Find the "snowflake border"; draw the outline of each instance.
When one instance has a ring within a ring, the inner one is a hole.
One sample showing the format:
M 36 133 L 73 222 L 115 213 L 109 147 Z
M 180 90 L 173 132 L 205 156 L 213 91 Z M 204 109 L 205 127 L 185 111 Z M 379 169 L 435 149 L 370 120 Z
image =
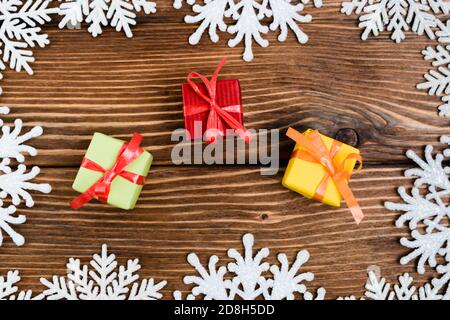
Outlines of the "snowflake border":
M 443 152 L 433 155 L 433 147 L 429 144 L 425 149 L 424 160 L 411 150 L 406 153 L 407 157 L 417 164 L 418 168 L 407 169 L 404 176 L 414 178 L 414 185 L 409 193 L 404 187 L 399 187 L 398 192 L 403 202 L 386 202 L 385 206 L 388 210 L 402 212 L 396 222 L 396 227 L 401 228 L 406 224 L 410 232 L 410 236 L 401 238 L 400 243 L 411 251 L 400 259 L 400 263 L 404 265 L 417 259 L 417 270 L 419 274 L 424 274 L 427 266 L 437 271 L 441 276 L 433 278 L 430 284 L 424 289 L 431 295 L 436 295 L 441 292 L 443 299 L 450 299 L 450 227 L 445 225 L 445 221 L 450 218 L 450 205 L 445 199 L 450 193 L 450 168 L 444 164 L 444 158 L 450 156 L 450 148 L 446 148 Z M 440 141 L 450 146 L 450 136 L 442 136 Z
M 0 276 L 0 300 L 42 300 L 44 296 L 41 294 L 34 297 L 31 290 L 23 291 L 19 291 L 17 286 L 21 279 L 19 273 L 16 269 L 15 271 L 9 271 L 6 276 L 7 277 Z
M 315 297 L 307 288 L 304 282 L 311 282 L 314 278 L 314 274 L 310 272 L 299 273 L 300 268 L 309 260 L 309 253 L 305 250 L 299 251 L 294 262 L 290 265 L 286 254 L 282 253 L 278 254 L 277 258 L 280 264 L 270 264 L 264 261 L 270 253 L 268 248 L 262 248 L 253 255 L 254 236 L 249 233 L 243 236 L 242 240 L 244 248 L 243 256 L 235 249 L 228 249 L 228 257 L 235 260 L 226 266 L 217 266 L 219 259 L 216 255 L 210 256 L 207 269 L 204 267 L 195 253 L 190 253 L 187 258 L 189 264 L 197 271 L 198 275 L 184 277 L 183 281 L 187 285 L 194 285 L 186 299 L 193 300 L 202 295 L 205 300 L 232 300 L 238 298 L 245 300 L 254 300 L 261 297 L 267 300 L 293 300 L 296 294 L 300 294 L 304 300 L 323 300 L 326 293 L 325 288 L 319 288 Z M 174 298 L 178 300 L 182 299 L 181 291 L 174 291 Z M 226 280 L 226 275 L 233 275 L 232 280 Z M 266 277 L 269 272 L 273 277 Z
M 393 285 L 387 282 L 386 279 L 379 276 L 373 271 L 368 271 L 368 278 L 365 285 L 366 290 L 363 297 L 359 298 L 359 300 L 450 300 L 450 289 L 446 292 L 442 293 L 442 286 L 440 282 L 442 278 L 437 280 L 435 278 L 431 283 L 427 283 L 421 287 L 417 288 L 412 284 L 414 280 L 412 276 L 406 273 L 398 277 L 398 283 Z M 345 297 L 340 297 L 336 300 L 358 300 L 357 296 L 347 296 Z M 449 277 L 450 273 L 449 273 L 443 277 Z
M 26 216 L 16 213 L 16 209 L 23 201 L 26 207 L 34 207 L 34 201 L 29 191 L 37 191 L 43 193 L 51 193 L 51 186 L 46 183 L 35 183 L 30 181 L 40 174 L 40 168 L 35 166 L 27 172 L 27 168 L 24 164 L 20 164 L 14 169 L 10 167 L 10 159 L 13 159 L 20 163 L 25 161 L 24 153 L 28 153 L 31 156 L 37 156 L 37 150 L 34 148 L 25 144 L 28 140 L 42 135 L 43 131 L 40 126 L 36 126 L 26 133 L 21 135 L 22 127 L 22 121 L 18 119 L 14 121 L 16 127 L 12 130 L 0 120 L 2 132 L 0 139 L 0 239 L 0 247 L 3 243 L 4 233 L 8 235 L 17 246 L 22 246 L 25 242 L 25 238 L 14 230 L 13 226 L 19 225 L 26 222 Z M 8 114 L 10 109 L 6 107 L 0 107 L 0 114 Z M 4 199 L 11 198 L 11 205 L 4 207 Z
M 358 27 L 364 30 L 361 35 L 361 40 L 367 40 L 370 34 L 376 37 L 382 32 L 386 30 L 391 33 L 391 39 L 397 43 L 402 42 L 406 37 L 405 32 L 410 30 L 414 33 L 420 36 L 425 34 L 431 39 L 435 39 L 435 30 L 441 23 L 435 14 L 448 14 L 450 11 L 450 4 L 443 0 L 353 0 L 349 1 L 344 1 L 341 6 L 341 13 L 348 15 L 355 14 L 359 16 L 359 22 Z
M 305 5 L 311 1 L 309 0 L 263 0 L 261 3 L 254 0 L 241 0 L 236 2 L 233 0 L 209 0 L 199 4 L 194 0 L 187 0 L 186 4 L 192 7 L 194 14 L 185 16 L 184 21 L 189 24 L 199 24 L 195 32 L 189 38 L 189 44 L 194 45 L 198 44 L 205 32 L 207 31 L 211 41 L 215 43 L 219 41 L 218 31 L 225 32 L 235 36 L 227 42 L 229 47 L 234 47 L 243 42 L 244 48 L 243 59 L 248 62 L 253 60 L 254 57 L 252 48 L 253 42 L 264 48 L 269 46 L 269 41 L 262 37 L 270 31 L 274 32 L 279 31 L 278 42 L 285 42 L 289 29 L 294 33 L 299 43 L 304 44 L 308 42 L 308 37 L 300 28 L 300 23 L 308 23 L 312 21 L 312 16 L 308 14 L 302 15 Z M 175 9 L 181 8 L 183 0 L 174 0 L 173 5 Z M 322 7 L 322 0 L 313 0 L 313 5 L 317 8 Z M 223 18 L 229 18 L 233 20 L 235 24 L 227 24 Z M 267 26 L 263 21 L 264 17 L 271 19 L 271 23 Z
M 108 254 L 107 245 L 103 243 L 100 255 L 94 254 L 90 263 L 92 270 L 89 269 L 88 265 L 82 265 L 79 259 L 70 258 L 67 267 L 67 277 L 61 277 L 55 276 L 50 280 L 41 277 L 41 283 L 48 288 L 42 293 L 48 300 L 60 300 L 64 299 L 71 300 L 150 300 L 160 299 L 163 295 L 159 292 L 167 283 L 165 280 L 155 284 L 154 279 L 144 279 L 139 282 L 139 276 L 137 273 L 141 267 L 138 259 L 128 260 L 126 266 L 121 265 L 117 268 L 118 265 L 115 254 Z
M 109 26 L 114 28 L 118 32 L 123 32 L 129 38 L 133 37 L 131 27 L 136 25 L 136 12 L 143 12 L 146 14 L 151 14 L 156 12 L 156 2 L 144 0 L 96 0 L 92 1 L 88 0 L 59 0 L 61 3 L 59 7 L 59 14 L 62 18 L 58 25 L 60 29 L 67 28 L 74 28 L 83 23 L 89 24 L 88 31 L 94 38 L 103 33 L 103 27 Z
M 22 1 L 18 0 L 4 0 L 0 9 L 0 21 L 2 21 L 0 31 L 0 52 L 3 61 L 0 61 L 0 70 L 6 70 L 5 63 L 9 63 L 9 67 L 19 72 L 24 69 L 30 75 L 34 73 L 30 65 L 34 61 L 33 52 L 29 49 L 36 46 L 43 47 L 49 44 L 48 35 L 42 32 L 40 27 L 51 20 L 50 16 L 58 12 L 57 8 L 49 8 L 50 0 L 26 0 Z

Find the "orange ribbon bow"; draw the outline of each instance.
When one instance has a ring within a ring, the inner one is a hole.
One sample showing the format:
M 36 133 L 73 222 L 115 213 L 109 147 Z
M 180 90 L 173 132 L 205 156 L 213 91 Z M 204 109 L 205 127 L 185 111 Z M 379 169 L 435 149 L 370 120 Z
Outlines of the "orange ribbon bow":
M 295 141 L 301 147 L 293 152 L 290 158 L 296 158 L 311 162 L 317 163 L 322 165 L 326 172 L 324 176 L 315 191 L 313 199 L 322 201 L 330 178 L 333 180 L 337 188 L 350 210 L 357 225 L 363 220 L 364 215 L 348 184 L 351 174 L 345 170 L 346 161 L 351 160 L 357 160 L 360 164 L 357 170 L 358 172 L 362 167 L 362 158 L 359 154 L 353 153 L 346 156 L 344 160 L 338 163 L 335 158 L 342 146 L 341 142 L 334 140 L 331 148 L 329 151 L 321 138 L 318 130 L 312 130 L 307 137 L 294 129 L 289 128 L 287 132 L 287 136 Z

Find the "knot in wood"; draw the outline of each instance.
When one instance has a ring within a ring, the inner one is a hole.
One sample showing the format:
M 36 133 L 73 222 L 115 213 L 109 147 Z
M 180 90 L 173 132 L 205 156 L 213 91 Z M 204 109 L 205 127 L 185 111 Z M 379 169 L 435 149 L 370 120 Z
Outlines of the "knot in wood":
M 355 129 L 347 128 L 343 128 L 338 130 L 335 136 L 335 139 L 349 145 L 354 147 L 358 147 L 359 143 L 359 138 L 358 134 Z

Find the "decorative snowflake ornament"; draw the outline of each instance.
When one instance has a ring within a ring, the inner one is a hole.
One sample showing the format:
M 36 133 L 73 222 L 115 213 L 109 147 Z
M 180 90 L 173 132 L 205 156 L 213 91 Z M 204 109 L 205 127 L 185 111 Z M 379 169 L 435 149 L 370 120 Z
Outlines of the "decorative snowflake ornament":
M 431 95 L 441 96 L 442 101 L 444 102 L 439 108 L 440 112 L 439 115 L 445 117 L 450 116 L 450 66 L 449 68 L 450 60 L 450 56 L 449 52 L 450 46 L 437 45 L 435 48 L 429 47 L 422 51 L 425 60 L 432 60 L 432 66 L 437 68 L 437 70 L 431 70 L 426 74 L 424 75 L 425 81 L 417 85 L 417 89 L 425 89 Z M 450 43 L 450 20 L 445 24 L 439 22 L 439 29 L 436 33 L 439 42 L 443 44 Z
M 217 31 L 227 32 L 235 36 L 227 42 L 230 47 L 234 47 L 243 41 L 244 43 L 244 52 L 243 57 L 245 61 L 251 61 L 253 57 L 252 45 L 254 41 L 262 47 L 267 47 L 270 43 L 261 36 L 271 31 L 279 31 L 278 41 L 282 42 L 286 40 L 289 28 L 294 32 L 299 42 L 303 44 L 308 41 L 308 37 L 300 28 L 298 23 L 306 23 L 312 20 L 311 15 L 301 15 L 305 5 L 309 0 L 298 1 L 286 0 L 240 0 L 235 2 L 234 0 L 203 0 L 202 4 L 196 4 L 194 0 L 187 0 L 195 15 L 189 15 L 185 17 L 185 23 L 201 23 L 197 29 L 189 38 L 189 42 L 192 46 L 198 44 L 204 32 L 208 29 L 209 36 L 212 42 L 217 42 L 219 38 Z M 174 8 L 180 8 L 182 4 L 182 0 L 174 0 Z M 322 0 L 315 0 L 314 5 L 321 8 Z M 228 26 L 223 18 L 230 18 L 233 22 Z M 268 27 L 265 23 L 265 18 L 271 18 L 271 22 Z
M 252 300 L 261 297 L 267 300 L 295 299 L 295 294 L 301 294 L 305 300 L 324 300 L 325 292 L 324 288 L 319 288 L 315 298 L 302 282 L 314 280 L 314 275 L 309 272 L 302 273 L 298 271 L 309 258 L 309 253 L 305 250 L 298 252 L 295 262 L 290 266 L 286 254 L 278 254 L 279 267 L 262 261 L 269 255 L 269 248 L 264 248 L 253 255 L 254 236 L 246 233 L 243 237 L 244 255 L 233 249 L 228 250 L 228 256 L 235 261 L 225 266 L 216 267 L 220 258 L 214 255 L 210 257 L 207 270 L 200 262 L 198 256 L 194 253 L 188 254 L 188 261 L 198 272 L 199 276 L 187 276 L 183 279 L 185 284 L 194 284 L 195 286 L 187 297 L 188 300 L 192 300 L 201 295 L 208 300 L 231 300 L 237 298 Z M 181 292 L 177 291 L 173 294 L 176 299 L 181 299 Z M 226 281 L 226 275 L 230 275 L 231 279 Z M 273 277 L 266 278 L 269 272 Z
M 59 300 L 63 299 L 74 300 L 151 300 L 159 299 L 163 296 L 159 291 L 166 285 L 166 281 L 155 283 L 153 279 L 138 281 L 139 276 L 135 273 L 141 269 L 138 259 L 128 261 L 126 266 L 120 266 L 117 271 L 117 264 L 115 254 L 108 254 L 106 245 L 103 244 L 101 255 L 95 254 L 90 263 L 93 270 L 89 270 L 87 265 L 82 266 L 79 259 L 70 258 L 67 267 L 68 272 L 67 278 L 54 276 L 51 282 L 41 277 L 41 283 L 48 288 L 43 293 L 49 300 Z
M 5 63 L 9 63 L 9 67 L 18 71 L 25 70 L 29 75 L 33 73 L 29 63 L 34 62 L 33 52 L 28 49 L 36 46 L 43 47 L 49 44 L 48 35 L 41 32 L 41 26 L 51 20 L 50 15 L 58 12 L 57 8 L 47 8 L 51 1 L 35 0 L 20 1 L 18 0 L 0 0 L 0 52 L 3 61 L 0 60 L 0 69 L 4 70 L 6 67 Z
M 29 191 L 36 191 L 48 193 L 52 190 L 49 184 L 33 183 L 29 181 L 33 179 L 40 173 L 39 167 L 35 166 L 28 172 L 25 165 L 19 164 L 14 171 L 10 166 L 10 159 L 14 159 L 19 162 L 23 162 L 25 159 L 22 153 L 27 153 L 34 157 L 37 153 L 36 149 L 23 143 L 33 138 L 41 135 L 43 131 L 41 127 L 37 126 L 33 128 L 25 134 L 20 135 L 22 128 L 22 121 L 19 119 L 15 121 L 15 128 L 11 131 L 10 126 L 5 126 L 1 120 L 2 130 L 2 135 L 0 139 L 0 238 L 0 246 L 2 245 L 3 239 L 2 229 L 8 235 L 9 235 L 15 244 L 21 246 L 26 242 L 23 236 L 14 231 L 11 225 L 16 225 L 24 223 L 27 218 L 23 215 L 16 215 L 16 207 L 23 201 L 27 207 L 32 207 L 34 203 Z M 12 205 L 5 208 L 2 200 L 10 197 Z M 10 112 L 8 107 L 0 107 L 0 113 L 6 114 Z
M 416 177 L 412 190 L 409 194 L 403 186 L 397 190 L 404 203 L 385 202 L 386 209 L 403 212 L 396 222 L 396 226 L 400 228 L 406 224 L 411 231 L 411 238 L 405 237 L 401 238 L 400 243 L 412 251 L 401 259 L 400 264 L 406 264 L 417 258 L 417 272 L 423 274 L 427 265 L 435 269 L 441 276 L 433 279 L 427 289 L 434 295 L 442 294 L 443 299 L 450 299 L 450 228 L 449 224 L 450 214 L 450 208 L 448 200 L 450 193 L 450 167 L 443 165 L 444 158 L 450 157 L 450 148 L 445 150 L 433 157 L 432 146 L 425 147 L 425 160 L 421 158 L 410 149 L 406 155 L 420 167 L 404 171 L 406 177 Z M 442 143 L 450 144 L 450 137 L 444 136 L 440 138 Z
M 444 296 L 440 293 L 440 286 L 434 282 L 430 284 L 428 283 L 418 289 L 412 285 L 413 279 L 407 272 L 399 277 L 399 283 L 393 286 L 389 283 L 387 283 L 386 279 L 378 277 L 374 272 L 368 272 L 368 279 L 365 286 L 366 290 L 365 295 L 361 300 L 369 299 L 370 300 L 446 300 L 450 299 L 448 294 Z M 347 297 L 341 297 L 337 300 L 356 300 L 356 296 L 349 296 Z
M 450 10 L 450 3 L 444 0 L 351 0 L 342 3 L 341 12 L 349 15 L 353 13 L 360 15 L 359 20 L 359 26 L 363 31 L 361 38 L 365 41 L 371 33 L 376 36 L 386 28 L 391 34 L 391 39 L 398 43 L 405 39 L 405 31 L 411 30 L 420 36 L 425 32 L 430 39 L 435 39 L 433 28 L 438 27 L 439 21 L 435 15 L 441 13 L 448 14 Z
M 21 291 L 17 295 L 18 289 L 17 285 L 20 281 L 19 271 L 9 271 L 6 277 L 0 277 L 0 300 L 40 300 L 43 298 L 43 294 L 32 298 L 32 290 L 25 291 Z
M 141 0 L 62 0 L 64 1 L 60 6 L 60 14 L 62 18 L 59 24 L 60 28 L 68 27 L 72 28 L 83 22 L 89 24 L 88 31 L 95 37 L 102 33 L 102 27 L 109 26 L 114 27 L 118 32 L 123 31 L 130 39 L 133 35 L 131 29 L 136 23 L 136 12 L 142 11 L 146 14 L 156 13 L 156 3 L 151 1 Z

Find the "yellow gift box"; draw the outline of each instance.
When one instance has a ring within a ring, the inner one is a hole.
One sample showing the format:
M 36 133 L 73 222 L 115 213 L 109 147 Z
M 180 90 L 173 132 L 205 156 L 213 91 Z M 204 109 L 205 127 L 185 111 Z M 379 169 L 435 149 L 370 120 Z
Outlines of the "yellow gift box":
M 285 172 L 282 182 L 283 186 L 296 192 L 301 194 L 307 198 L 317 200 L 331 206 L 340 207 L 342 199 L 345 199 L 354 216 L 357 223 L 361 221 L 362 217 L 362 213 L 348 185 L 349 180 L 357 161 L 361 161 L 360 150 L 321 134 L 316 130 L 307 130 L 302 134 L 291 128 L 289 128 L 287 135 L 297 142 Z

